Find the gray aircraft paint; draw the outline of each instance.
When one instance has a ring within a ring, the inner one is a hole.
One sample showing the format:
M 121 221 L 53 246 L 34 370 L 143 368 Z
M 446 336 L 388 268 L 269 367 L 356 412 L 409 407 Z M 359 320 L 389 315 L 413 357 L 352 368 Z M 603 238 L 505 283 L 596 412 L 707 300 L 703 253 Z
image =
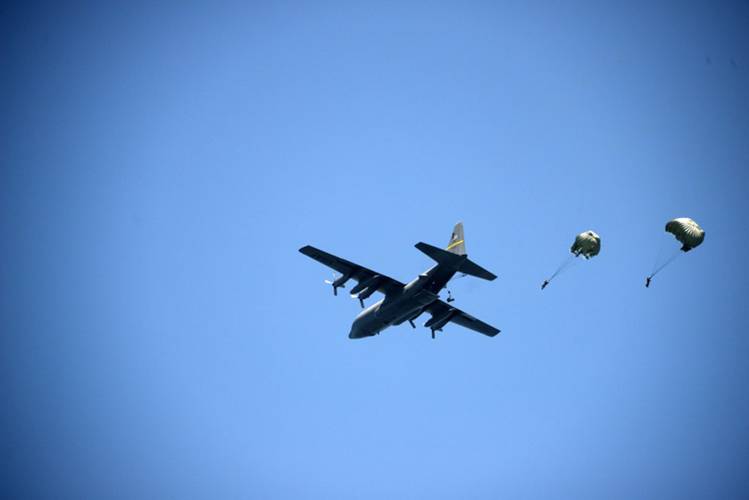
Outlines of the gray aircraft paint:
M 376 291 L 384 293 L 386 297 L 362 310 L 354 321 L 348 338 L 356 339 L 377 335 L 388 327 L 408 321 L 414 326 L 413 321 L 426 311 L 433 317 L 424 325 L 432 330 L 432 337 L 449 321 L 490 336 L 498 334 L 499 330 L 440 300 L 439 293 L 455 274 L 460 272 L 492 281 L 496 276 L 468 259 L 465 249 L 463 223 L 457 223 L 445 250 L 423 243 L 415 244 L 418 248 L 438 263 L 407 284 L 403 284 L 391 278 L 310 246 L 301 247 L 300 252 L 340 272 L 342 276 L 331 283 L 335 294 L 350 278 L 359 282 L 350 292 L 362 301 Z

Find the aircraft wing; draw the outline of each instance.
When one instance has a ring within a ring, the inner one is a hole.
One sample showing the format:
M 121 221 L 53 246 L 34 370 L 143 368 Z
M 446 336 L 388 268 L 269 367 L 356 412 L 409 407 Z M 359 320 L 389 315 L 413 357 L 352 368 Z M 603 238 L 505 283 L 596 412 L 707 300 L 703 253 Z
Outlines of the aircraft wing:
M 301 253 L 333 269 L 342 275 L 339 280 L 341 285 L 349 279 L 355 279 L 358 284 L 350 290 L 352 295 L 362 292 L 360 296 L 366 295 L 367 297 L 376 290 L 387 295 L 394 293 L 400 293 L 405 285 L 397 280 L 321 250 L 308 245 L 298 249 Z
M 470 329 L 488 336 L 493 337 L 498 334 L 500 330 L 452 306 L 441 300 L 437 300 L 428 305 L 425 310 L 431 314 L 432 318 L 425 326 L 432 326 L 436 329 L 440 329 L 448 322 L 452 322 L 464 327 Z

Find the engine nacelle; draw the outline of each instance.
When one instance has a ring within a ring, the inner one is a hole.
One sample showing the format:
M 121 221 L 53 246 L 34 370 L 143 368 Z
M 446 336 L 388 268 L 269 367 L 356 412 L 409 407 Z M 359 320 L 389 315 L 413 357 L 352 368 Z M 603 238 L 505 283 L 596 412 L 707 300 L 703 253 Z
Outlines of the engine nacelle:
M 434 316 L 423 325 L 433 331 L 440 331 L 450 320 L 453 315 L 453 311 L 450 311 L 440 316 Z
M 368 288 L 372 288 L 372 287 L 376 288 L 376 286 L 380 280 L 380 275 L 376 275 L 361 282 L 354 287 L 351 291 L 351 295 L 355 295 L 364 290 Z M 361 298 L 366 298 L 365 296 Z
M 363 300 L 366 299 L 372 295 L 378 289 L 374 286 L 370 287 L 369 287 L 362 291 L 358 294 L 358 298 Z

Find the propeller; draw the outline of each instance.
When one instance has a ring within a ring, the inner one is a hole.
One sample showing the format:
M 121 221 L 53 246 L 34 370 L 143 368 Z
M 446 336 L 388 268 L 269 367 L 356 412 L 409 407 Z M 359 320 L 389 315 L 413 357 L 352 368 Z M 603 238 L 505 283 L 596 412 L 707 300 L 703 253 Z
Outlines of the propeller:
M 329 279 L 324 280 L 324 283 L 333 286 L 333 292 L 336 297 L 337 295 L 337 288 L 338 287 L 334 286 L 335 277 L 335 273 L 334 272 L 333 279 L 334 280 L 327 280 Z
M 357 294 L 355 295 L 351 295 L 351 298 L 357 298 L 359 301 L 362 309 L 366 308 L 365 307 L 364 299 Z
M 358 285 L 354 286 L 351 291 L 351 297 L 358 299 L 363 310 L 365 307 L 364 299 L 365 300 L 370 297 L 374 292 L 378 290 L 377 286 L 378 282 L 378 277 L 374 277 L 376 278 L 371 278 L 365 281 L 360 281 Z
M 337 273 L 333 272 L 333 280 L 324 280 L 324 284 L 325 283 L 332 286 L 333 290 L 334 296 L 337 296 L 337 289 L 340 287 L 345 289 L 345 282 L 348 278 L 344 276 L 337 277 Z

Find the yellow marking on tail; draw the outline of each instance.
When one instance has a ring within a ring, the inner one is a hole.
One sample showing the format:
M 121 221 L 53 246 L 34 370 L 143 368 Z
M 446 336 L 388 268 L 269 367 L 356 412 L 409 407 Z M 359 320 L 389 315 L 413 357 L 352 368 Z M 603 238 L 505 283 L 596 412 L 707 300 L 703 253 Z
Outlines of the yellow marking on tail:
M 461 239 L 461 240 L 453 242 L 454 243 L 449 244 L 447 248 L 445 249 L 449 250 L 454 247 L 464 242 L 465 241 Z

